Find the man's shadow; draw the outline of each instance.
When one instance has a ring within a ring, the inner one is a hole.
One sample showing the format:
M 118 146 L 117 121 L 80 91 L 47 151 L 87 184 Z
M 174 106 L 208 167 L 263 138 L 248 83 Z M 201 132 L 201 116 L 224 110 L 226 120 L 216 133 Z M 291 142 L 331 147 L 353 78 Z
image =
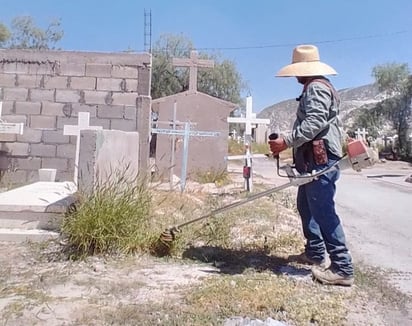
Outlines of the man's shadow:
M 279 256 L 267 254 L 263 249 L 245 250 L 226 249 L 221 247 L 209 246 L 193 247 L 193 246 L 186 249 L 182 255 L 183 258 L 210 264 L 218 269 L 219 273 L 232 275 L 237 274 L 241 274 L 246 270 L 253 269 L 259 272 L 268 271 L 278 275 L 285 274 L 295 276 L 305 276 L 310 274 L 310 269 L 299 267 L 295 264 L 290 264 L 294 261 Z

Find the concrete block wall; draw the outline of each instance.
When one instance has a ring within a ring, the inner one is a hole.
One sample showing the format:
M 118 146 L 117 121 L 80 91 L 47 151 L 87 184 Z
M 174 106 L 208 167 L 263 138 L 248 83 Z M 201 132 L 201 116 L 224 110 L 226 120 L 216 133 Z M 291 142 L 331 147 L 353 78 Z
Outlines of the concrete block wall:
M 1 119 L 7 122 L 23 122 L 25 131 L 22 135 L 0 134 L 0 156 L 7 158 L 8 166 L 1 183 L 24 184 L 38 180 L 38 168 L 57 168 L 57 181 L 68 181 L 73 179 L 76 137 L 63 135 L 63 125 L 77 125 L 78 112 L 90 112 L 90 125 L 98 125 L 106 129 L 139 132 L 139 172 L 148 169 L 150 128 L 150 91 L 151 59 L 150 54 L 77 52 L 61 51 L 0 50 L 0 100 L 3 104 Z

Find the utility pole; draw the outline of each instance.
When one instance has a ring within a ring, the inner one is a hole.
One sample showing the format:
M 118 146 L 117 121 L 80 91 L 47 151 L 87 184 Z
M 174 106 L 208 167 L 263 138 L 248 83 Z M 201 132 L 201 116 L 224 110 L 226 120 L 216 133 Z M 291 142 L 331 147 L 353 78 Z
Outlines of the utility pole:
M 148 10 L 144 9 L 144 51 L 147 52 L 151 53 L 152 51 L 152 22 L 151 17 L 152 17 L 151 13 L 151 9 Z

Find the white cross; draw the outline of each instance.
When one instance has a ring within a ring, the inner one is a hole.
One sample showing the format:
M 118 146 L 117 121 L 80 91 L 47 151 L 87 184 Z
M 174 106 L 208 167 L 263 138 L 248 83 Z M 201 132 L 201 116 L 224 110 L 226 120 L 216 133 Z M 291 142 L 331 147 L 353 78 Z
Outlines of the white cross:
M 364 140 L 366 140 L 366 136 L 368 133 L 364 127 L 361 131 L 359 128 L 358 128 L 356 132 L 355 131 L 356 137 L 357 139 L 361 139 L 360 138 Z
M 232 123 L 240 123 L 245 124 L 245 142 L 249 142 L 251 140 L 252 130 L 252 125 L 255 124 L 262 124 L 266 125 L 270 124 L 270 119 L 260 119 L 256 118 L 256 113 L 255 115 L 252 111 L 252 98 L 253 97 L 249 96 L 246 99 L 246 116 L 244 117 L 229 117 L 227 118 L 227 122 Z
M 23 133 L 23 128 L 24 124 L 22 123 L 8 123 L 4 121 L 1 119 L 2 113 L 2 107 L 3 103 L 4 102 L 0 101 L 0 133 L 14 134 L 18 134 L 22 135 Z M 1 92 L 1 88 L 0 90 Z
M 246 99 L 246 117 L 228 117 L 226 122 L 233 123 L 241 123 L 245 124 L 245 135 L 244 139 L 245 147 L 245 166 L 250 168 L 250 178 L 245 178 L 245 189 L 251 192 L 253 183 L 252 178 L 252 156 L 250 148 L 251 142 L 252 129 L 252 125 L 258 124 L 262 124 L 266 125 L 270 123 L 270 119 L 257 119 L 255 114 L 252 111 L 252 97 L 248 96 Z
M 104 128 L 101 126 L 90 126 L 89 124 L 90 116 L 90 112 L 79 112 L 78 117 L 78 125 L 64 125 L 63 133 L 64 135 L 75 136 L 77 137 L 76 142 L 76 152 L 74 172 L 74 182 L 77 186 L 78 182 L 78 166 L 79 162 L 80 142 L 80 134 L 81 130 L 101 130 Z
M 236 140 L 236 136 L 237 132 L 236 129 L 233 129 L 232 132 L 232 139 Z

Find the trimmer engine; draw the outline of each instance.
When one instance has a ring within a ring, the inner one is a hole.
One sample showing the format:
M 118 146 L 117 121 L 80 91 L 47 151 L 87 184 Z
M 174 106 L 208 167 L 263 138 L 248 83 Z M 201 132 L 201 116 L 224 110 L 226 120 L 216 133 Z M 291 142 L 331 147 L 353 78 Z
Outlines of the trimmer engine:
M 347 152 L 348 160 L 354 170 L 359 172 L 364 168 L 370 167 L 374 164 L 370 149 L 366 145 L 362 140 L 350 140 L 347 145 Z

